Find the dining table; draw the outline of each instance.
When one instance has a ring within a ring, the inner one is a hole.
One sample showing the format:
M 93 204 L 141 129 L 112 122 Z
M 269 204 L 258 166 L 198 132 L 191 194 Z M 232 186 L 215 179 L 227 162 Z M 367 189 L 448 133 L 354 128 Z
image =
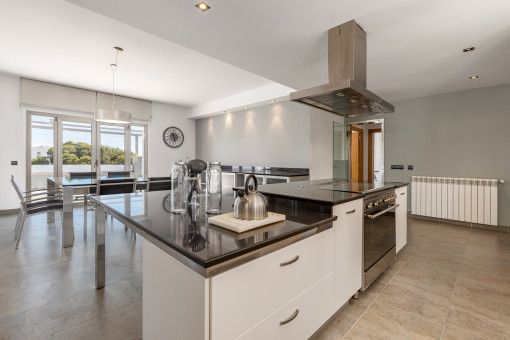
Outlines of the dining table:
M 73 206 L 82 196 L 85 201 L 86 195 L 92 193 L 89 189 L 93 188 L 97 189 L 98 182 L 102 180 L 127 179 L 135 179 L 135 190 L 144 190 L 150 177 L 159 177 L 155 175 L 137 175 L 123 176 L 93 176 L 89 177 L 83 176 L 72 177 L 68 176 L 56 177 L 47 177 L 47 188 L 49 193 L 58 189 L 62 189 L 63 193 L 62 233 L 62 248 L 72 247 L 74 242 L 74 225 Z M 47 223 L 55 223 L 55 211 L 47 211 Z M 86 220 L 87 208 L 86 201 L 84 203 L 84 228 L 87 229 Z

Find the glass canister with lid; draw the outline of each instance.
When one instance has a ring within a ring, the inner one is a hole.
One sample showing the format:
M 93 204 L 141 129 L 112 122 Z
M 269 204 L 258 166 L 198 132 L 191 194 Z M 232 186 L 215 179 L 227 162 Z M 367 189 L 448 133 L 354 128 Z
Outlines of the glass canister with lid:
M 221 206 L 222 184 L 222 176 L 221 163 L 216 161 L 212 161 L 207 163 L 206 178 L 206 189 L 207 205 L 206 212 L 209 214 L 221 214 Z
M 187 204 L 188 184 L 188 171 L 186 163 L 180 160 L 172 165 L 171 175 L 172 177 L 172 198 L 171 203 L 172 213 L 177 214 L 182 214 L 186 213 Z

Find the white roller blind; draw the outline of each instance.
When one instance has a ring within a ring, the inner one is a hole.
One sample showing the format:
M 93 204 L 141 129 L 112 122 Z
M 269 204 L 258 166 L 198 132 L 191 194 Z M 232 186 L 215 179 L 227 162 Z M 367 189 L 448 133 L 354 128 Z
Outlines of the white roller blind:
M 115 108 L 124 111 L 130 112 L 133 119 L 142 120 L 151 120 L 151 102 L 143 100 L 136 99 L 115 95 Z M 104 93 L 97 92 L 97 109 L 110 109 L 112 104 L 112 95 Z
M 77 88 L 60 85 L 39 81 L 29 79 L 21 78 L 21 104 L 44 107 L 64 109 L 76 111 L 89 112 L 95 112 L 96 96 L 96 92 Z

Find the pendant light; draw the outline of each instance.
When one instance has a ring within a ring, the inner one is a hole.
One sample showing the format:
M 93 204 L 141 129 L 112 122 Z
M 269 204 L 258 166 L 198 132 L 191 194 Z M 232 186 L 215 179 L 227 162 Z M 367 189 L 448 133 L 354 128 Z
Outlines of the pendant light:
M 101 122 L 123 124 L 131 124 L 131 113 L 121 110 L 115 109 L 115 74 L 117 66 L 118 54 L 124 50 L 120 47 L 112 47 L 115 51 L 115 63 L 110 65 L 112 70 L 113 79 L 112 86 L 112 104 L 111 109 L 96 109 L 95 114 L 95 120 Z

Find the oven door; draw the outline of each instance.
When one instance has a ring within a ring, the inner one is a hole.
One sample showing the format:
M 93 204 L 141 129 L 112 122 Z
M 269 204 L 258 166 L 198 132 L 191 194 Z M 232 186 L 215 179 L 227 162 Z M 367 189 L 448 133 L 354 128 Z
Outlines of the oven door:
M 365 213 L 364 222 L 364 239 L 363 243 L 364 249 L 364 272 L 368 271 L 396 245 L 396 228 L 395 213 L 394 211 L 397 205 L 385 205 L 379 208 L 370 210 L 371 211 Z

